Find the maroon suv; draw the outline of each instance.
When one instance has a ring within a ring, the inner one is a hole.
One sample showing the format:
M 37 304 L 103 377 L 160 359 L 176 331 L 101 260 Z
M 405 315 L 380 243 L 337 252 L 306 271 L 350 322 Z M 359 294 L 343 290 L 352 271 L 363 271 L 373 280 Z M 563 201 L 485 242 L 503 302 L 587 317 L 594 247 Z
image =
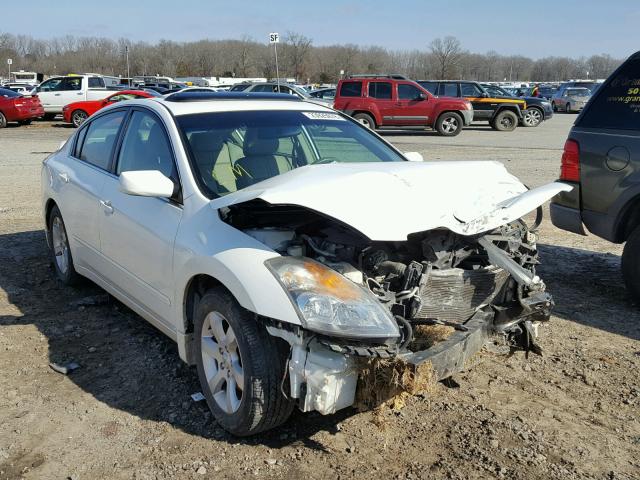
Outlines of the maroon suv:
M 344 79 L 339 82 L 333 107 L 348 114 L 365 125 L 373 129 L 380 128 L 431 127 L 444 136 L 457 136 L 463 127 L 469 125 L 473 118 L 473 108 L 470 102 L 464 99 L 451 97 L 436 97 L 413 81 L 395 76 L 358 76 Z

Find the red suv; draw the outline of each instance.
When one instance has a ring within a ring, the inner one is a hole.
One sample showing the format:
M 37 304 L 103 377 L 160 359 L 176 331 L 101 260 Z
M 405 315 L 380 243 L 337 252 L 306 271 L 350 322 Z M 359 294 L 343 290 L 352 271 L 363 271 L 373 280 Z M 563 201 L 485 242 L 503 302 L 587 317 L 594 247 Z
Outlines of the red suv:
M 403 77 L 388 75 L 390 76 L 364 76 L 350 77 L 339 81 L 333 108 L 348 114 L 363 124 L 373 129 L 385 127 L 431 127 L 444 136 L 454 136 L 459 134 L 463 126 L 469 125 L 473 118 L 473 108 L 470 102 L 464 99 L 449 97 L 436 97 L 416 83 Z

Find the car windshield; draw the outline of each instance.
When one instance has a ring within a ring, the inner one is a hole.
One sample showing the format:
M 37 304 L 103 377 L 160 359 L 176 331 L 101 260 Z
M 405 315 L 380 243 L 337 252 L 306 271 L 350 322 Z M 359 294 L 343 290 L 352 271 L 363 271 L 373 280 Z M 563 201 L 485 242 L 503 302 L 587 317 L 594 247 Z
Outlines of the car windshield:
M 333 163 L 378 162 L 405 161 L 400 154 L 359 124 L 331 111 L 272 111 L 265 110 L 191 114 L 177 117 L 177 122 L 186 142 L 195 176 L 203 192 L 210 198 L 215 198 L 241 189 L 267 179 L 307 165 Z
M 567 92 L 569 96 L 589 96 L 591 95 L 591 91 L 587 88 L 575 88 L 571 89 L 568 89 Z

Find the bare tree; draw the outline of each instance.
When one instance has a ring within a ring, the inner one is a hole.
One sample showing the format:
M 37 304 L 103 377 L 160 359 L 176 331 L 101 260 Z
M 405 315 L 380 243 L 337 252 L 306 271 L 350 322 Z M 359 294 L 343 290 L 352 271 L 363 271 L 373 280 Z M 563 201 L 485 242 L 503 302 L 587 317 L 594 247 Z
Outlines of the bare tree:
M 311 49 L 312 40 L 304 35 L 293 32 L 287 32 L 283 46 L 284 55 L 290 71 L 297 80 L 304 78 L 304 72 L 305 64 Z
M 447 36 L 443 38 L 445 39 L 437 38 L 432 41 L 429 46 L 430 50 L 433 55 L 438 67 L 439 78 L 442 79 L 453 73 L 453 69 L 457 66 L 461 59 L 462 53 L 462 48 L 458 39 L 452 36 Z

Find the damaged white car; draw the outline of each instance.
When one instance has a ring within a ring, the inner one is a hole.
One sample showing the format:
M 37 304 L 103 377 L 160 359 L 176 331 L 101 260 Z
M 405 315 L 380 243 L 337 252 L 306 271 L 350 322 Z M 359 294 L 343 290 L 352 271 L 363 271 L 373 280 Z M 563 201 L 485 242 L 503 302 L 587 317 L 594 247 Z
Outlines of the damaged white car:
M 135 100 L 106 108 L 90 118 L 62 148 L 45 160 L 42 171 L 43 207 L 48 242 L 58 278 L 71 285 L 81 276 L 90 278 L 177 342 L 181 359 L 196 365 L 206 400 L 220 426 L 237 435 L 252 435 L 285 422 L 294 407 L 329 414 L 355 403 L 362 358 L 392 358 L 417 366 L 429 362 L 437 379 L 449 377 L 492 335 L 514 348 L 537 351 L 536 327 L 548 318 L 553 302 L 537 272 L 536 228 L 520 219 L 557 193 L 572 188 L 557 182 L 530 191 L 498 162 L 412 163 L 419 155 L 403 154 L 372 132 L 338 112 L 287 96 L 185 92 L 160 100 Z M 415 332 L 420 325 L 451 325 L 456 332 L 431 348 L 417 349 Z

